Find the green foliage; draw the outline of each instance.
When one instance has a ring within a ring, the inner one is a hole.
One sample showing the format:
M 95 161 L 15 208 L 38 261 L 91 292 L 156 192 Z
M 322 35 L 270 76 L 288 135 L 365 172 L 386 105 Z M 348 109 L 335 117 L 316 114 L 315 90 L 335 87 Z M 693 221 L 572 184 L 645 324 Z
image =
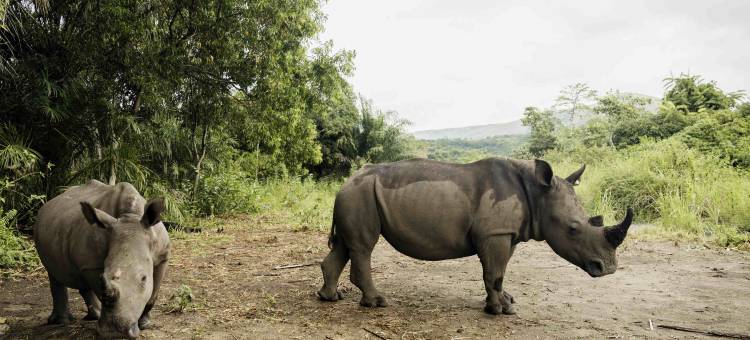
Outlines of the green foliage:
M 248 178 L 248 174 L 238 169 L 229 169 L 212 173 L 204 177 L 197 189 L 195 197 L 194 207 L 199 216 L 222 215 L 236 213 L 245 213 L 258 211 L 254 201 L 254 189 L 252 180 Z
M 736 92 L 726 93 L 719 88 L 714 81 L 706 82 L 699 76 L 682 74 L 677 77 L 670 77 L 665 80 L 665 84 L 668 89 L 664 96 L 664 100 L 673 103 L 677 109 L 686 113 L 691 112 L 699 112 L 703 110 L 722 110 L 734 108 L 738 101 L 744 96 L 743 92 Z
M 726 110 L 721 110 L 708 114 L 702 114 L 695 123 L 684 129 L 680 137 L 691 148 L 702 152 L 708 154 L 716 155 L 730 161 L 732 165 L 744 168 L 750 168 L 750 117 L 744 116 L 738 111 Z
M 404 132 L 409 122 L 399 118 L 395 112 L 384 112 L 376 108 L 371 101 L 360 98 L 361 120 L 357 137 L 358 150 L 360 151 L 360 155 L 368 161 L 373 163 L 390 162 L 409 158 L 414 152 L 410 148 L 412 144 L 409 135 Z
M 554 149 L 557 145 L 557 136 L 555 135 L 556 127 L 556 122 L 551 110 L 541 110 L 535 107 L 526 107 L 522 121 L 523 125 L 530 127 L 531 131 L 527 149 L 530 154 L 535 157 L 539 157 L 549 150 Z
M 255 187 L 255 201 L 259 210 L 282 223 L 287 224 L 294 230 L 329 230 L 331 221 L 335 195 L 341 185 L 340 181 L 330 181 L 326 180 L 316 181 L 310 179 L 296 178 L 272 179 Z
M 427 140 L 419 141 L 419 147 L 426 158 L 444 161 L 463 163 L 467 163 L 489 157 L 508 157 L 517 149 L 521 147 L 527 140 L 527 136 L 495 136 L 477 140 L 455 139 L 445 139 Z
M 352 75 L 354 52 L 334 50 L 332 42 L 316 43 L 324 18 L 317 0 L 254 1 L 220 0 L 193 2 L 178 0 L 91 3 L 75 0 L 49 6 L 46 1 L 9 1 L 7 9 L 7 29 L 0 29 L 0 166 L 0 191 L 5 209 L 16 208 L 26 223 L 46 197 L 56 196 L 62 187 L 97 179 L 111 184 L 126 180 L 148 195 L 166 195 L 169 219 L 182 220 L 193 214 L 207 215 L 254 211 L 249 182 L 288 176 L 344 176 L 364 162 L 379 162 L 407 158 L 412 152 L 410 139 L 404 132 L 406 123 L 394 113 L 377 110 L 370 101 L 359 100 L 346 78 Z
M 16 211 L 12 210 L 5 212 L 0 208 L 0 270 L 7 270 L 29 268 L 39 263 L 35 250 L 30 242 L 17 233 L 15 229 Z

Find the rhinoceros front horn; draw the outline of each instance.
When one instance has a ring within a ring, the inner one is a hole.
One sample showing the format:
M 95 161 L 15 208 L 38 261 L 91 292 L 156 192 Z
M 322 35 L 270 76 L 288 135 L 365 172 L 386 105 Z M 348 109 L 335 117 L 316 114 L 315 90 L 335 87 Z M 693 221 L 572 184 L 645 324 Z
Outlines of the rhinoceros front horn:
M 633 214 L 632 208 L 628 207 L 624 220 L 620 224 L 606 227 L 604 232 L 606 240 L 614 247 L 618 247 L 624 240 L 626 236 L 628 230 L 632 222 Z

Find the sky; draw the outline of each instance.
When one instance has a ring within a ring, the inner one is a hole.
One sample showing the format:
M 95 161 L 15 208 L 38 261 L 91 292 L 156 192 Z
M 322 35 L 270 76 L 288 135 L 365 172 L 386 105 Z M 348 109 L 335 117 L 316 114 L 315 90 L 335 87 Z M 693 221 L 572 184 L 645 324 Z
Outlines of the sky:
M 370 99 L 381 109 L 397 111 L 401 117 L 412 121 L 410 131 L 506 122 L 520 118 L 526 106 L 548 107 L 552 104 L 560 89 L 567 85 L 582 82 L 602 93 L 612 89 L 662 97 L 665 77 L 682 73 L 697 74 L 708 80 L 714 80 L 726 91 L 750 90 L 750 0 L 661 1 L 569 0 L 564 1 L 430 0 L 330 0 L 322 6 L 327 18 L 321 40 L 333 40 L 335 48 L 356 51 L 355 72 L 350 80 L 357 92 Z

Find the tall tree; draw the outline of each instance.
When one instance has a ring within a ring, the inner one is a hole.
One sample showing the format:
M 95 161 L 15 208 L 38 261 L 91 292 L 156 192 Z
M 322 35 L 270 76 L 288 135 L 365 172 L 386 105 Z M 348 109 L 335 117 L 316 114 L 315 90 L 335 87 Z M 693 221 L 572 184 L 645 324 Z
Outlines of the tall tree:
M 596 97 L 596 91 L 592 89 L 587 85 L 583 83 L 576 83 L 576 84 L 565 86 L 560 92 L 559 96 L 556 98 L 554 107 L 567 115 L 571 127 L 574 124 L 575 120 L 582 110 L 590 109 L 589 103 Z
M 664 96 L 664 100 L 672 102 L 678 109 L 684 112 L 698 112 L 702 110 L 718 110 L 734 108 L 738 101 L 744 97 L 744 92 L 740 91 L 727 93 L 717 87 L 715 81 L 706 82 L 700 76 L 694 75 L 681 74 L 680 76 L 669 77 L 664 80 L 666 91 Z
M 557 143 L 557 139 L 555 135 L 555 120 L 551 110 L 541 110 L 535 107 L 527 107 L 521 120 L 524 126 L 528 126 L 531 130 L 530 138 L 527 147 L 530 154 L 535 157 L 541 157 L 547 151 L 556 147 Z

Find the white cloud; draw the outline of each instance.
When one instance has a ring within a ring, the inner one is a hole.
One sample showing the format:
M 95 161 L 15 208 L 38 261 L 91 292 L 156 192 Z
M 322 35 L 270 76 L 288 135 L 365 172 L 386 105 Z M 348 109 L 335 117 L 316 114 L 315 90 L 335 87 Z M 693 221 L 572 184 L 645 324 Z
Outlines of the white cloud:
M 568 84 L 585 82 L 600 91 L 612 89 L 662 96 L 664 77 L 688 71 L 716 81 L 726 90 L 750 89 L 748 76 L 750 69 L 750 23 L 744 16 L 750 12 L 750 2 L 742 0 L 728 1 L 600 1 L 480 1 L 332 0 L 323 7 L 329 18 L 322 39 L 333 39 L 337 48 L 357 50 L 356 71 L 352 81 L 357 91 L 370 98 L 381 108 L 395 110 L 414 123 L 412 129 L 442 128 L 509 121 L 520 117 L 525 106 L 534 105 L 549 106 L 560 88 Z

